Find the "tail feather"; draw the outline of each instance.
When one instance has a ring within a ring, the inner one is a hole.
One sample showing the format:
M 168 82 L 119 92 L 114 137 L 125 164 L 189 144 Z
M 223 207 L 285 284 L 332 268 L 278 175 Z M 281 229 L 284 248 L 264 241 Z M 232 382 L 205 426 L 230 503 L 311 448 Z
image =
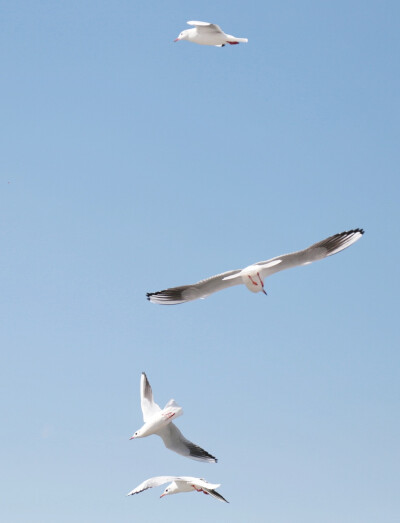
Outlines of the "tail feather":
M 228 35 L 229 39 L 227 41 L 228 44 L 234 45 L 240 43 L 248 43 L 248 39 L 246 38 L 240 38 L 234 37 L 230 35 Z

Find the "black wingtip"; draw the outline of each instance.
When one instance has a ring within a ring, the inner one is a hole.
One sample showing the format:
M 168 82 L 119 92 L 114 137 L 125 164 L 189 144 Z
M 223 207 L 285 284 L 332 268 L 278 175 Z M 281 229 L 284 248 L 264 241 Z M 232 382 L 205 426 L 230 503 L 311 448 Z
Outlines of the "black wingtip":
M 362 235 L 365 233 L 364 229 L 360 228 L 354 228 L 356 229 L 347 230 L 337 234 L 334 236 L 339 236 L 348 235 L 352 234 L 359 233 Z
M 218 499 L 227 503 L 229 503 L 229 501 L 224 498 L 220 493 L 215 490 L 209 490 L 208 492 L 212 495 L 217 499 Z

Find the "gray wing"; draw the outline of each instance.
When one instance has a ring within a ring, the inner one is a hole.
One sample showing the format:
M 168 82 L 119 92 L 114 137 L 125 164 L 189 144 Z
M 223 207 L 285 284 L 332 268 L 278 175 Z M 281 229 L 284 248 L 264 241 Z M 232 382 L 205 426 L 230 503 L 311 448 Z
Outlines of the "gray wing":
M 158 431 L 157 434 L 162 438 L 164 443 L 167 448 L 177 453 L 186 457 L 200 461 L 211 462 L 217 462 L 217 459 L 202 448 L 186 439 L 177 427 L 171 422 L 165 427 Z
M 183 482 L 193 485 L 200 488 L 204 492 L 223 502 L 229 503 L 223 496 L 216 491 L 216 488 L 220 487 L 220 484 L 212 484 L 203 479 L 190 477 L 181 477 L 175 479 L 176 483 Z
M 215 490 L 211 489 L 208 489 L 203 487 L 203 491 L 204 491 L 213 497 L 219 500 L 224 502 L 229 503 L 222 495 Z
M 170 476 L 160 476 L 158 477 L 154 477 L 146 480 L 139 485 L 134 489 L 127 494 L 127 496 L 137 494 L 147 489 L 159 486 L 165 483 L 171 482 L 178 478 Z
M 175 479 L 176 482 L 183 482 L 195 485 L 201 488 L 206 488 L 214 490 L 221 486 L 221 484 L 214 484 L 210 483 L 206 480 L 203 478 L 181 476 L 176 478 Z
M 143 417 L 144 423 L 153 415 L 162 410 L 158 404 L 154 403 L 152 389 L 150 384 L 144 371 L 141 376 L 141 406 Z
M 218 25 L 206 22 L 196 21 L 188 21 L 187 24 L 190 25 L 194 26 L 199 30 L 202 32 L 220 33 L 224 34 L 220 27 Z
M 256 263 L 255 265 L 260 267 L 260 271 L 263 278 L 271 275 L 277 272 L 297 266 L 306 265 L 337 253 L 348 247 L 360 239 L 364 233 L 364 229 L 356 229 L 336 234 L 327 238 L 303 250 L 288 254 L 276 257 L 266 261 Z
M 200 281 L 194 284 L 171 288 L 153 293 L 147 293 L 147 298 L 150 302 L 166 305 L 171 305 L 183 303 L 197 299 L 206 297 L 213 293 L 242 283 L 241 278 L 225 279 L 224 278 L 238 274 L 242 271 L 240 270 L 231 270 Z

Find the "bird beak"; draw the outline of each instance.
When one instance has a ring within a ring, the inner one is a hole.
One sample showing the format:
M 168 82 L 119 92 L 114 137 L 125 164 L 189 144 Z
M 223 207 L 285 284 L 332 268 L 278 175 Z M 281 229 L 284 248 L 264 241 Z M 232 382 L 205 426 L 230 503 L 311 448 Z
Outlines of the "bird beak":
M 163 494 L 159 497 L 161 498 L 165 496 L 165 494 Z
M 131 440 L 135 438 L 134 434 L 133 436 L 132 436 L 128 439 Z
M 178 37 L 173 41 L 176 42 L 180 40 L 180 38 Z

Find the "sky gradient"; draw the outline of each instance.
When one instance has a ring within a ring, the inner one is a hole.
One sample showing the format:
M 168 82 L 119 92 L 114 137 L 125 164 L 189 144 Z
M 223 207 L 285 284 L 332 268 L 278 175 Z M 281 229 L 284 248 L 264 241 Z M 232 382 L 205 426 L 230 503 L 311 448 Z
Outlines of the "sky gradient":
M 393 1 L 214 2 L 172 1 L 164 3 L 125 1 L 0 1 L 1 120 L 0 137 L 1 330 L 0 401 L 2 415 L 0 520 L 15 523 L 188 522 L 193 522 L 354 523 L 399 522 L 400 346 L 398 310 L 399 282 L 399 31 L 400 3 Z M 365 228 L 365 237 L 344 252 L 312 265 L 279 273 L 265 281 L 268 297 L 237 286 L 203 300 L 168 308 L 146 302 L 145 293 L 183 284 L 306 247 L 333 234 L 357 227 Z M 185 436 L 219 458 L 218 465 L 202 464 L 168 451 L 157 436 L 129 442 L 130 435 L 142 425 L 139 387 L 141 371 L 146 372 L 160 406 L 173 397 L 185 411 L 176 423 Z M 229 506 L 196 493 L 160 498 L 162 487 L 128 498 L 124 496 L 146 478 L 159 475 L 199 476 L 218 484 Z M 249 43 L 220 49 L 173 41 L 191 19 L 218 23 L 226 33 L 249 38 Z

